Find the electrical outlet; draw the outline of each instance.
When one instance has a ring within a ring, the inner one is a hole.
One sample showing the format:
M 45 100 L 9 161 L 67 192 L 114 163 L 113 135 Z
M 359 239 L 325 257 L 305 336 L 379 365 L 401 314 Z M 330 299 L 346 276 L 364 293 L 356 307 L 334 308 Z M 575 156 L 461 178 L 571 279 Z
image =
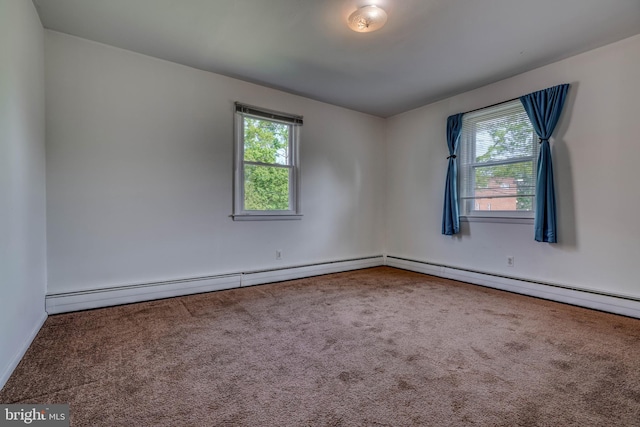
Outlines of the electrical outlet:
M 514 267 L 515 259 L 515 257 L 513 256 L 508 256 L 507 259 L 507 266 L 512 267 Z
M 275 255 L 275 259 L 277 260 L 281 260 L 282 258 L 282 250 L 276 250 Z

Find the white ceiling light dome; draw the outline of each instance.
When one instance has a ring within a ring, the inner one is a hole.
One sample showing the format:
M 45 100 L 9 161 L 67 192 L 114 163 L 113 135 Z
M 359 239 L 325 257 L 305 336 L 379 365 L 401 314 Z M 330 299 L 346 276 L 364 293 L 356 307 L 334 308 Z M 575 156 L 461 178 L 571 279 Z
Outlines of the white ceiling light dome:
M 358 9 L 351 14 L 348 19 L 348 24 L 351 29 L 357 32 L 370 32 L 375 31 L 383 27 L 387 20 L 387 13 L 381 8 L 375 5 L 368 5 Z

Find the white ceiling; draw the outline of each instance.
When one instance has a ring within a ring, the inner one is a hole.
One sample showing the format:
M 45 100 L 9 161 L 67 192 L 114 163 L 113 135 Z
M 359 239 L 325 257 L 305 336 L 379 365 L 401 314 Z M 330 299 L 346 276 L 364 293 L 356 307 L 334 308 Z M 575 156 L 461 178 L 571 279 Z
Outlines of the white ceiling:
M 379 116 L 386 117 L 532 69 L 578 53 L 640 33 L 640 0 L 34 0 L 43 24 L 47 28 L 194 67 L 256 83 Z M 347 29 L 346 18 L 357 6 L 375 3 L 388 11 L 387 25 L 376 33 L 357 33 Z

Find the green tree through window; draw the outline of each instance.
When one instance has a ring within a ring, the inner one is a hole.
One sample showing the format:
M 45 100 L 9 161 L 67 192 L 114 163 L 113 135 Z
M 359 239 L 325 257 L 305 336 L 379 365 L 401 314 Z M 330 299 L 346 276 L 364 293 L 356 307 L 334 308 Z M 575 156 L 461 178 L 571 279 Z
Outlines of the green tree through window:
M 533 210 L 533 203 L 535 196 L 535 169 L 538 146 L 533 127 L 519 100 L 512 101 L 472 112 L 463 116 L 458 164 L 460 168 L 460 191 L 461 211 L 463 215 L 477 216 L 514 217 L 531 217 Z
M 291 168 L 289 142 L 290 125 L 261 119 L 244 117 L 244 210 L 268 211 L 273 210 L 290 210 L 290 180 Z
M 505 117 L 501 120 L 492 120 L 485 123 L 483 130 L 490 135 L 492 143 L 484 153 L 476 157 L 476 163 L 504 160 L 533 155 L 534 131 L 529 119 L 518 114 Z M 475 172 L 476 188 L 488 188 L 490 183 L 500 182 L 507 178 L 512 179 L 516 186 L 517 199 L 516 210 L 532 210 L 533 199 L 530 195 L 535 184 L 535 173 L 532 160 L 528 161 L 481 167 L 476 167 Z

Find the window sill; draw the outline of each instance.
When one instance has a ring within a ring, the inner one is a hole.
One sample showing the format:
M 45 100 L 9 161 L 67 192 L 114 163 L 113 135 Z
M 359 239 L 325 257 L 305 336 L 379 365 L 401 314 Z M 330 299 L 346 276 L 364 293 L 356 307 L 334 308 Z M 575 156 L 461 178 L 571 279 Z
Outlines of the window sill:
M 273 215 L 263 214 L 252 215 L 242 214 L 238 214 L 236 215 L 230 215 L 234 221 L 269 221 L 292 220 L 302 220 L 302 214 L 277 214 Z
M 534 218 L 528 217 L 496 217 L 474 216 L 460 216 L 460 222 L 473 222 L 496 223 L 519 224 L 534 224 Z

